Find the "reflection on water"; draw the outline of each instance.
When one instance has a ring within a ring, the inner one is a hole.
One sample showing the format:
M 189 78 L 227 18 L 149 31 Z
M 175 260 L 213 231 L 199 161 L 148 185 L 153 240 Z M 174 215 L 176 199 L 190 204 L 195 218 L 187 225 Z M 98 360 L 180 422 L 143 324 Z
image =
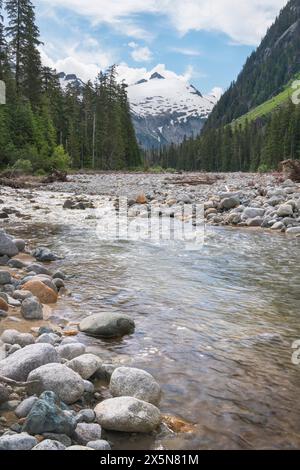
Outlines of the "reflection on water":
M 109 309 L 127 313 L 135 319 L 137 327 L 135 334 L 122 340 L 104 341 L 80 336 L 87 344 L 97 349 L 105 362 L 110 361 L 144 368 L 153 374 L 162 385 L 164 392 L 161 408 L 164 413 L 174 414 L 196 424 L 195 434 L 171 436 L 163 433 L 157 438 L 147 437 L 118 438 L 119 448 L 151 448 L 160 446 L 171 449 L 246 448 L 300 448 L 300 368 L 291 364 L 291 343 L 300 337 L 300 241 L 275 234 L 218 229 L 208 231 L 205 246 L 200 252 L 181 251 L 180 246 L 159 246 L 143 243 L 102 243 L 98 241 L 92 228 L 83 230 L 81 226 L 39 226 L 36 242 L 46 244 L 65 256 L 62 266 L 70 277 L 68 285 L 74 294 L 58 304 L 54 314 L 75 321 L 89 314 Z M 27 230 L 31 235 L 37 231 L 29 227 Z

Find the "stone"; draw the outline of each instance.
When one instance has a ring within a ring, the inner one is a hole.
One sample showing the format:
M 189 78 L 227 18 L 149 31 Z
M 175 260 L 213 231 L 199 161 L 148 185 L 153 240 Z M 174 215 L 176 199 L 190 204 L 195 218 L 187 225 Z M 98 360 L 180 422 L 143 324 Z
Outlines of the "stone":
M 13 257 L 18 254 L 19 251 L 16 245 L 13 240 L 4 230 L 0 229 L 0 256 L 4 256 Z
M 7 311 L 0 309 L 0 320 L 2 318 L 6 318 L 8 315 Z
M 75 358 L 84 354 L 86 349 L 85 345 L 81 343 L 76 342 L 76 343 L 65 344 L 61 345 L 57 348 L 57 351 L 60 356 L 61 357 L 70 361 Z
M 19 350 L 23 348 L 21 346 L 17 344 L 14 344 L 10 346 L 8 350 L 7 355 L 10 355 Z
M 66 275 L 61 271 L 56 271 L 53 275 L 53 279 L 59 279 L 64 280 L 66 279 Z
M 66 286 L 65 285 L 65 284 L 63 280 L 58 278 L 54 278 L 56 279 L 53 279 L 53 282 L 55 286 L 58 290 Z
M 35 343 L 35 339 L 34 339 L 33 335 L 32 335 L 28 333 L 21 333 L 16 330 L 12 329 L 7 329 L 9 330 L 5 330 L 3 334 L 1 335 L 1 339 L 4 343 L 13 345 L 16 344 L 22 347 L 24 347 Z
M 101 361 L 99 357 L 93 354 L 84 354 L 77 357 L 68 362 L 66 365 L 73 370 L 78 373 L 84 379 L 89 379 L 93 375 L 94 375 L 97 370 L 101 365 Z
M 110 443 L 105 440 L 101 440 L 101 439 L 99 440 L 91 441 L 87 443 L 87 447 L 91 448 L 95 450 L 102 451 L 107 451 L 111 450 L 111 448 Z
M 31 449 L 33 450 L 37 450 L 44 451 L 44 450 L 49 451 L 61 451 L 66 449 L 66 447 L 61 443 L 57 441 L 48 439 L 46 439 Z
M 7 402 L 9 399 L 10 395 L 10 391 L 8 389 L 6 385 L 0 383 L 0 405 Z
M 267 201 L 269 205 L 273 206 L 274 207 L 284 202 L 284 198 L 281 196 L 277 196 L 275 195 L 273 196 Z
M 12 279 L 11 276 L 11 274 L 7 271 L 1 271 L 0 269 L 0 285 L 10 284 Z
M 63 411 L 57 395 L 52 391 L 45 391 L 36 402 L 35 402 L 26 418 L 23 428 L 23 430 L 33 435 L 42 434 L 46 432 L 50 432 L 60 434 L 65 434 L 70 436 L 73 434 L 76 424 L 74 418 Z
M 22 269 L 27 265 L 21 261 L 17 259 L 10 259 L 8 263 L 6 264 L 10 267 L 16 269 Z
M 118 367 L 112 374 L 110 382 L 110 392 L 115 397 L 125 396 L 128 397 L 134 397 L 139 399 L 156 405 L 159 403 L 161 396 L 161 388 L 152 375 L 141 369 L 126 367 Z
M 151 404 L 132 397 L 119 397 L 105 400 L 95 407 L 96 419 L 99 424 L 106 430 L 136 433 L 149 433 L 157 429 L 161 422 L 162 417 L 158 408 Z
M 252 219 L 248 219 L 247 222 L 247 226 L 252 227 L 261 227 L 263 223 L 263 219 L 260 217 L 256 217 Z
M 56 255 L 47 248 L 45 247 L 39 247 L 32 253 L 33 255 L 38 261 L 45 262 L 55 261 L 55 260 L 59 259 L 57 255 Z
M 84 392 L 89 394 L 93 394 L 95 390 L 94 384 L 91 382 L 87 380 L 84 380 Z
M 116 365 L 112 364 L 102 364 L 101 367 L 99 367 L 95 374 L 95 377 L 98 379 L 109 383 L 112 374 L 117 367 Z
M 53 346 L 48 344 L 33 344 L 16 351 L 15 353 L 0 361 L 0 375 L 18 381 L 26 381 L 29 374 L 34 370 L 46 364 L 58 362 L 59 358 L 57 352 Z
M 148 202 L 146 195 L 144 193 L 140 193 L 137 197 L 136 199 L 136 203 L 139 204 L 147 204 Z
M 4 266 L 7 265 L 10 259 L 7 255 L 3 255 L 5 256 L 0 256 L 0 266 Z
M 279 217 L 283 217 L 292 216 L 293 214 L 293 207 L 289 204 L 281 204 L 277 210 L 277 214 Z
M 0 310 L 7 312 L 9 308 L 8 304 L 1 296 L 0 298 Z
M 80 375 L 73 371 L 69 368 L 62 364 L 48 364 L 35 369 L 29 374 L 28 381 L 37 381 L 27 387 L 29 393 L 38 395 L 44 391 L 51 391 L 55 392 L 58 398 L 66 404 L 72 404 L 79 400 L 84 395 L 84 383 Z M 45 344 L 43 345 L 35 345 L 38 346 L 44 346 L 53 347 Z
M 14 244 L 17 246 L 19 252 L 24 252 L 26 246 L 26 242 L 22 239 L 13 239 Z
M 104 337 L 108 338 L 119 337 L 133 333 L 135 328 L 135 324 L 133 320 L 126 315 L 109 312 L 103 312 L 98 314 L 92 315 L 82 320 L 79 327 L 80 331 L 88 335 L 96 337 Z
M 245 208 L 242 214 L 242 219 L 244 220 L 249 219 L 253 219 L 257 217 L 263 217 L 265 213 L 265 209 L 261 208 L 252 207 L 248 207 L 246 208 Z
M 49 433 L 43 433 L 43 437 L 45 437 L 45 439 L 48 439 L 57 441 L 64 445 L 66 447 L 68 447 L 72 445 L 72 441 L 70 437 L 65 434 Z
M 70 451 L 85 451 L 94 450 L 94 449 L 84 446 L 76 445 L 72 445 L 74 446 L 71 446 L 65 449 L 65 450 Z
M 35 342 L 38 343 L 46 343 L 54 345 L 60 341 L 60 337 L 56 334 L 52 333 L 44 333 L 37 338 Z
M 30 397 L 29 397 L 22 401 L 18 406 L 15 411 L 16 416 L 19 418 L 24 418 L 28 415 L 32 408 L 35 403 L 37 402 L 38 398 L 34 396 Z
M 51 272 L 46 268 L 42 265 L 37 263 L 33 263 L 29 265 L 28 266 L 26 270 L 28 272 L 34 272 L 37 274 L 44 274 L 50 276 L 51 274 Z
M 38 442 L 36 438 L 24 432 L 23 433 L 17 434 L 7 435 L 3 435 L 0 439 L 0 450 L 8 450 L 15 451 L 26 450 L 24 451 L 30 450 L 35 446 L 39 443 Z
M 221 201 L 221 208 L 227 210 L 233 209 L 234 208 L 240 205 L 240 200 L 239 196 L 233 196 L 225 198 Z
M 271 226 L 271 230 L 282 230 L 284 228 L 284 224 L 281 222 L 279 221 L 275 223 Z
M 91 423 L 95 421 L 95 412 L 91 409 L 82 409 L 84 410 L 80 410 L 75 419 L 77 423 L 83 423 L 81 422 L 87 423 Z
M 39 299 L 41 303 L 46 304 L 53 304 L 57 302 L 57 293 L 55 292 L 41 281 L 42 280 L 30 280 L 22 286 L 22 290 L 30 291 L 31 293 Z
M 26 298 L 33 297 L 33 295 L 30 291 L 22 290 L 17 290 L 11 295 L 17 300 L 18 300 L 22 301 L 26 299 Z
M 100 425 L 95 423 L 78 423 L 75 430 L 74 436 L 74 440 L 80 444 L 82 445 L 86 445 L 89 441 L 93 441 L 101 439 L 101 434 L 102 430 Z
M 300 226 L 296 227 L 292 227 L 287 229 L 286 233 L 289 234 L 296 234 L 294 235 L 300 234 Z
M 43 307 L 38 298 L 34 297 L 29 297 L 24 300 L 23 301 L 21 305 L 21 313 L 24 318 L 28 320 L 42 320 L 43 318 Z

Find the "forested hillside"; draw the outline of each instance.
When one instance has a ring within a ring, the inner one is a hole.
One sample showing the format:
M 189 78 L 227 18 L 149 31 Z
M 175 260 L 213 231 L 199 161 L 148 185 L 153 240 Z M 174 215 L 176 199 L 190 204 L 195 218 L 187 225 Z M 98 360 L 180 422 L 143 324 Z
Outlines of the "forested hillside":
M 81 89 L 71 85 L 63 92 L 60 87 L 57 72 L 42 65 L 38 47 L 41 43 L 39 37 L 39 30 L 36 24 L 34 6 L 30 0 L 0 0 L 0 80 L 5 81 L 7 93 L 7 105 L 0 105 L 0 168 L 8 166 L 41 173 L 56 168 L 64 168 L 71 164 L 74 168 L 89 167 L 100 169 L 119 169 L 137 166 L 140 162 L 140 154 L 130 116 L 126 87 L 117 83 L 115 67 L 111 67 L 105 74 L 101 72 L 94 83 L 89 82 Z M 3 9 L 6 13 L 7 24 L 4 24 Z

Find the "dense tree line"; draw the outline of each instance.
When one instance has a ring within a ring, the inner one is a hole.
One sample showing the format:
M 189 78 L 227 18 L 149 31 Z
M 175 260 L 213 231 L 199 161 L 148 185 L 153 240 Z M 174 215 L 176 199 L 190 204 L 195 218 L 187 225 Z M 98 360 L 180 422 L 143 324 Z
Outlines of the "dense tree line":
M 246 121 L 243 125 L 229 125 L 214 129 L 209 129 L 196 139 L 186 140 L 178 147 L 161 148 L 145 154 L 146 161 L 152 165 L 159 165 L 165 168 L 174 168 L 182 170 L 229 171 L 252 171 L 277 169 L 279 162 L 287 158 L 300 159 L 300 105 L 294 105 L 291 101 L 265 118 L 250 122 Z
M 104 73 L 100 73 L 95 82 L 79 86 L 70 84 L 65 91 L 61 89 L 58 76 L 55 71 L 42 65 L 39 51 L 40 41 L 39 29 L 36 24 L 34 6 L 30 0 L 0 0 L 0 80 L 5 81 L 7 93 L 7 105 L 0 105 L 0 167 L 13 166 L 35 171 L 40 170 L 47 171 L 54 167 L 63 168 L 70 164 L 75 168 L 90 166 L 96 169 L 119 169 L 138 166 L 142 162 L 130 115 L 125 84 L 117 83 L 115 66 Z M 8 24 L 4 24 L 3 13 L 5 8 Z
M 269 29 L 257 50 L 253 52 L 246 62 L 236 81 L 232 83 L 228 90 L 223 95 L 211 114 L 205 127 L 207 129 L 220 127 L 247 113 L 251 109 L 262 103 L 280 92 L 285 85 L 289 82 L 300 69 L 300 0 L 290 0 L 287 5 L 283 8 L 275 22 Z

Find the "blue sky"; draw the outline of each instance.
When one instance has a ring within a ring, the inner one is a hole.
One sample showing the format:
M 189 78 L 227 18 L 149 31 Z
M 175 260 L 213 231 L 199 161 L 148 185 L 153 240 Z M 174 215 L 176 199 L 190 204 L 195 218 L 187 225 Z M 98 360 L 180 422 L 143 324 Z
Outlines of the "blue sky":
M 104 69 L 112 63 L 121 64 L 119 70 L 122 77 L 129 83 L 135 82 L 151 70 L 159 70 L 167 75 L 170 70 L 195 85 L 202 93 L 208 93 L 215 87 L 226 89 L 231 81 L 235 79 L 247 57 L 256 46 L 287 0 L 110 0 L 32 0 L 36 7 L 37 18 L 44 44 L 41 50 L 44 63 L 66 73 L 75 73 L 84 80 L 93 79 L 99 69 Z

